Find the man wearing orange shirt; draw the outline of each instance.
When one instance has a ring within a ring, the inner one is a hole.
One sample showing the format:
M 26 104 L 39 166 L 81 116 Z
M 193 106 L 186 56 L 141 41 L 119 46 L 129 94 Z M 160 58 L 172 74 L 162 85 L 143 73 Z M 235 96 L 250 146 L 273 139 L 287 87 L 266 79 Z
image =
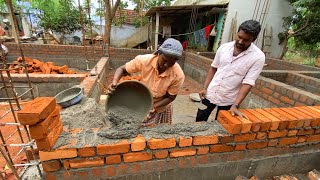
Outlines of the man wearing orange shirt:
M 117 69 L 114 76 L 112 84 L 109 87 L 109 93 L 115 90 L 117 84 L 122 76 L 129 74 L 136 73 L 140 73 L 141 78 L 140 82 L 144 83 L 151 91 L 153 95 L 154 101 L 153 110 L 149 114 L 141 126 L 147 126 L 156 124 L 161 123 L 167 123 L 171 124 L 172 120 L 172 113 L 173 109 L 171 104 L 175 99 L 184 81 L 185 77 L 183 72 L 177 61 L 182 56 L 183 48 L 180 42 L 172 38 L 169 38 L 162 44 L 156 52 L 152 54 L 140 55 L 134 59 L 122 66 Z

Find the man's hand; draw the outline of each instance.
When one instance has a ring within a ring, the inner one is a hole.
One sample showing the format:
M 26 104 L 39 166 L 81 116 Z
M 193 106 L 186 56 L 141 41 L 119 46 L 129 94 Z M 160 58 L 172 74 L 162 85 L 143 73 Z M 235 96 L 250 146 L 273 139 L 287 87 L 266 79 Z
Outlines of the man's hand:
M 204 89 L 203 90 L 199 92 L 199 95 L 201 99 L 204 99 L 206 95 L 207 91 L 208 90 Z
M 240 117 L 242 120 L 244 118 L 249 120 L 249 119 L 246 115 L 239 111 L 236 105 L 232 105 L 230 109 L 230 112 L 232 116 L 236 116 L 235 115 Z

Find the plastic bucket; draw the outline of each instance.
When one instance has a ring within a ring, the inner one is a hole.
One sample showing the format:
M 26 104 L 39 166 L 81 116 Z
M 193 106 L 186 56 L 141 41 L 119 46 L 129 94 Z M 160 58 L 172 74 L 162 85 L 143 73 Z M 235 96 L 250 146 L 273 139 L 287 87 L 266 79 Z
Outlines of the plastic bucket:
M 132 111 L 136 112 L 137 115 L 142 119 L 147 115 L 152 108 L 153 106 L 153 97 L 151 92 L 148 87 L 145 86 L 145 85 L 138 81 L 132 80 L 127 80 L 129 81 L 124 81 L 118 84 L 114 92 L 110 95 L 109 96 L 106 102 L 106 111 L 108 114 L 108 110 L 114 107 L 118 107 L 121 106 Z

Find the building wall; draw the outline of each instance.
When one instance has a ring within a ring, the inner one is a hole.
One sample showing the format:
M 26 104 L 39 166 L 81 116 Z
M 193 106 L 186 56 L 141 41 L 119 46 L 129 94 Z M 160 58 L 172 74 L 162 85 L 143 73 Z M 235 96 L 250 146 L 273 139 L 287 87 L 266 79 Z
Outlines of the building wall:
M 288 1 L 270 0 L 270 5 L 268 13 L 262 26 L 262 30 L 257 41 L 255 42 L 261 49 L 262 37 L 263 30 L 266 26 L 269 30 L 271 26 L 273 30 L 272 39 L 271 54 L 270 56 L 275 58 L 280 56 L 282 48 L 279 44 L 278 33 L 283 32 L 282 23 L 283 25 L 283 17 L 289 16 L 291 13 L 291 7 Z M 236 17 L 237 23 L 237 27 L 246 20 L 252 19 L 255 9 L 257 0 L 231 0 L 228 6 L 228 11 L 224 27 L 222 38 L 222 43 L 228 42 L 229 34 L 230 32 L 232 19 Z M 261 21 L 260 15 L 262 12 L 264 1 L 262 1 L 259 8 L 258 13 L 258 18 L 253 18 L 256 20 Z M 258 7 L 259 3 L 257 6 Z

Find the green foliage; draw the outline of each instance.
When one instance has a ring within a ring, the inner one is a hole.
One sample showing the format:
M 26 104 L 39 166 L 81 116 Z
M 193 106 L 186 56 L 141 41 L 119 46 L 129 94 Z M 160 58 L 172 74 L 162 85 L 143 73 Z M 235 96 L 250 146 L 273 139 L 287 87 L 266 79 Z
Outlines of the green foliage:
M 43 0 L 34 6 L 43 12 L 39 15 L 39 20 L 40 20 L 39 24 L 45 29 L 47 30 L 51 30 L 55 32 L 64 33 L 68 34 L 81 29 L 80 18 L 80 13 L 78 9 L 74 5 L 72 1 L 68 0 L 57 0 L 59 1 L 51 0 Z M 86 25 L 88 22 L 85 16 L 83 18 Z
M 125 22 L 126 18 L 125 13 L 124 15 L 122 11 L 126 8 L 128 7 L 128 3 L 126 2 L 120 1 L 120 3 L 118 9 L 119 14 L 119 18 L 115 18 L 113 19 L 113 23 L 115 26 L 122 27 L 122 26 Z
M 170 6 L 172 1 L 174 0 L 144 0 L 144 8 L 143 10 L 145 11 L 149 9 L 154 6 Z M 132 3 L 136 5 L 135 9 L 138 13 L 139 11 L 141 6 L 140 4 L 141 0 L 131 0 Z
M 312 47 L 317 47 L 317 45 L 320 41 L 320 5 L 320 1 L 318 0 L 292 0 L 290 1 L 293 7 L 293 16 L 285 17 L 283 26 L 286 30 L 285 33 L 288 37 L 288 30 L 290 29 L 295 33 L 291 35 L 295 37 L 294 39 L 296 46 L 304 46 L 304 44 L 309 45 Z
M 141 27 L 141 18 L 139 17 L 135 17 L 133 20 L 133 25 L 137 28 Z M 147 17 L 143 17 L 143 26 L 147 24 L 148 24 L 149 20 Z

